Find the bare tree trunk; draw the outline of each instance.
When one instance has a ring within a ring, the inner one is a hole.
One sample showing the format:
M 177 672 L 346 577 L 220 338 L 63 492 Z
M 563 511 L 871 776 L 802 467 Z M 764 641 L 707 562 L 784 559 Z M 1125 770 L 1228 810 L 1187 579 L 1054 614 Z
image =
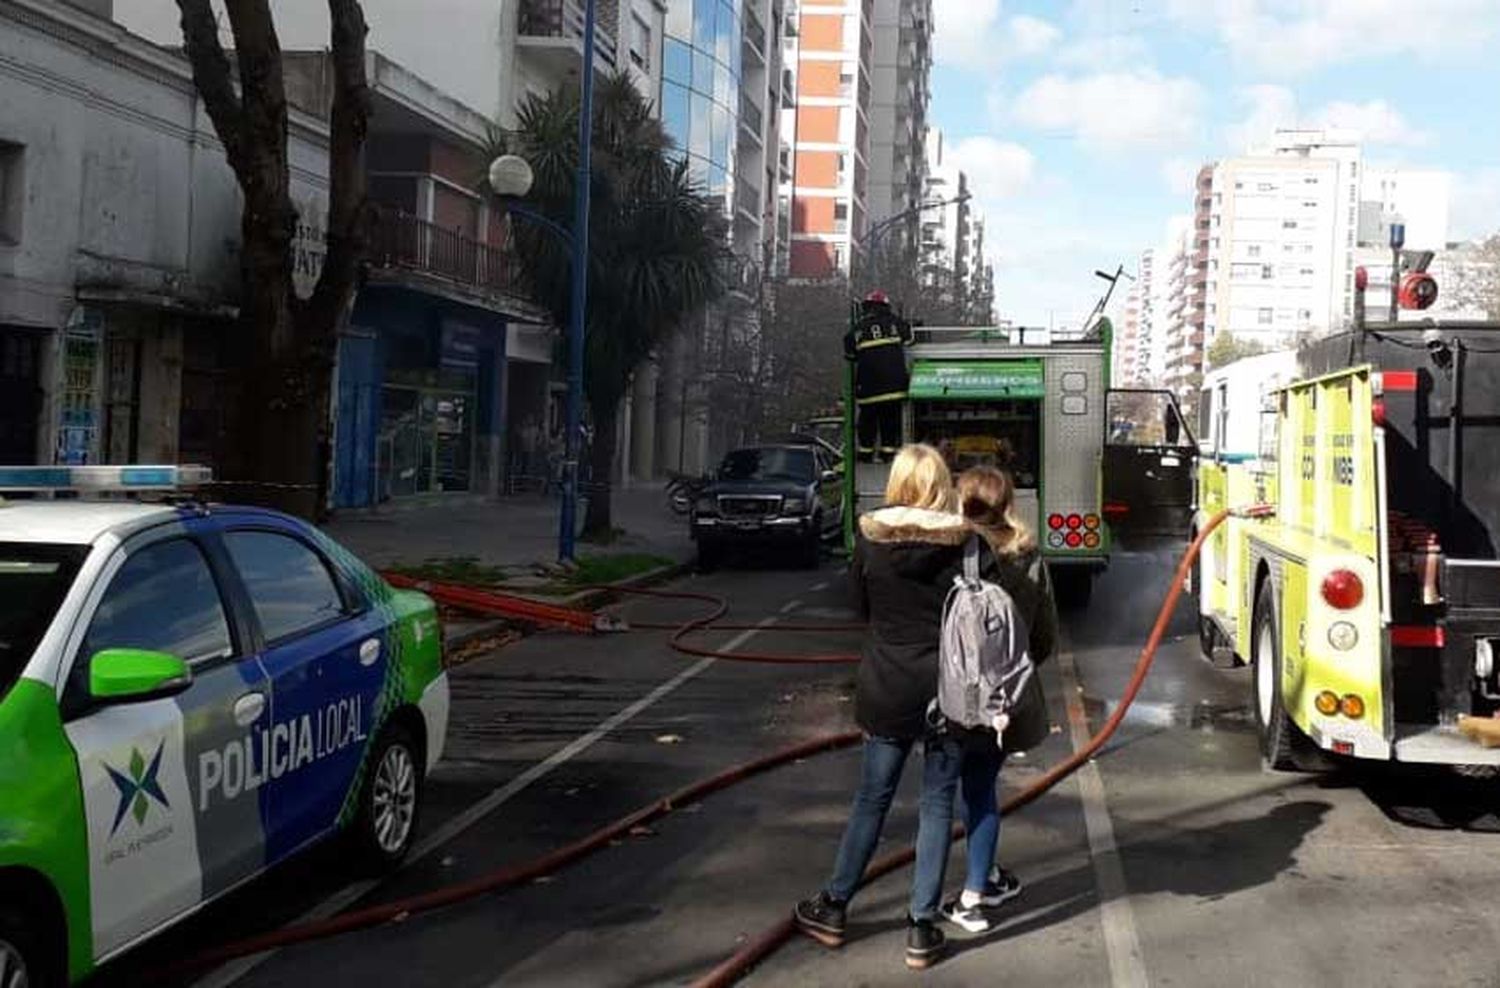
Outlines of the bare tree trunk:
M 234 499 L 266 503 L 313 519 L 322 512 L 327 487 L 328 413 L 338 330 L 355 290 L 363 244 L 365 189 L 363 154 L 369 109 L 364 42 L 367 29 L 358 0 L 328 0 L 332 26 L 331 44 L 335 89 L 330 118 L 330 200 L 325 261 L 312 296 L 304 303 L 294 294 L 292 247 L 298 216 L 291 199 L 288 160 L 288 114 L 279 42 L 267 0 L 232 0 L 226 7 L 235 45 L 233 65 L 219 42 L 217 20 L 208 0 L 177 0 L 194 80 L 243 193 L 240 328 L 250 341 L 243 397 L 230 419 L 234 423 L 227 461 Z

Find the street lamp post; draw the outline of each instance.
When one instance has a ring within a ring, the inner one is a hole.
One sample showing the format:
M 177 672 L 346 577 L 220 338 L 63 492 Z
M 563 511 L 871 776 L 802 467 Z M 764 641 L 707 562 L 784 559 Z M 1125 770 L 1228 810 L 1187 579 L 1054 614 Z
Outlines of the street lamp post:
M 580 71 L 581 93 L 579 124 L 579 155 L 575 179 L 574 222 L 571 232 L 545 216 L 519 206 L 515 201 L 529 193 L 534 178 L 530 165 L 517 155 L 502 155 L 489 165 L 490 186 L 501 198 L 507 211 L 543 225 L 571 248 L 571 271 L 568 340 L 567 400 L 563 485 L 558 538 L 558 561 L 571 562 L 575 559 L 583 394 L 583 379 L 589 236 L 592 124 L 594 80 L 595 0 L 585 0 L 585 17 Z

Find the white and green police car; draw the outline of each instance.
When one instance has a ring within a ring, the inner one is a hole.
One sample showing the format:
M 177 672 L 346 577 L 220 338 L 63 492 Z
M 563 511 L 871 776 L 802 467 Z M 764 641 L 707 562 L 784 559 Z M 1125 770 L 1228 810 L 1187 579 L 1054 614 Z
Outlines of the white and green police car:
M 290 517 L 259 509 L 114 500 L 50 499 L 0 503 L 0 986 L 66 984 L 322 838 L 341 832 L 378 864 L 399 862 L 413 841 L 424 775 L 441 754 L 449 709 L 439 623 L 430 598 L 396 589 L 317 529 Z M 189 468 L 0 468 L 0 489 L 173 488 Z

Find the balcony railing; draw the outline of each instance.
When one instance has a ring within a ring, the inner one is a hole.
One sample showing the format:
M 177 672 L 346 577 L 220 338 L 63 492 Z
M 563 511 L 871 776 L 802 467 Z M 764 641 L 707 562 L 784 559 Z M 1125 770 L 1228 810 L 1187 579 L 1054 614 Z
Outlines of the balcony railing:
M 766 52 L 766 31 L 758 16 L 747 5 L 743 11 L 743 37 L 751 46 L 755 54 L 763 59 Z
M 585 8 L 581 0 L 522 0 L 518 20 L 518 35 L 522 37 L 565 38 L 581 42 L 584 34 Z M 617 49 L 615 38 L 596 24 L 595 45 L 597 55 L 611 66 L 616 65 Z
M 760 106 L 746 93 L 741 93 L 739 103 L 739 115 L 740 123 L 759 139 L 763 132 L 763 112 Z
M 517 287 L 516 258 L 511 250 L 498 246 L 481 243 L 454 230 L 446 229 L 402 211 L 378 207 L 373 213 L 369 228 L 369 262 L 377 268 L 409 271 L 442 278 L 468 288 L 500 292 L 513 292 Z

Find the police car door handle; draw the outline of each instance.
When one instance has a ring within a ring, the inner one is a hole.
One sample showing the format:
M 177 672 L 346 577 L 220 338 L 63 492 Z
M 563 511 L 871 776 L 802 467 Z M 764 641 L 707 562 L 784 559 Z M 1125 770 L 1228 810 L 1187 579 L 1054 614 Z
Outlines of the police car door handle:
M 241 727 L 247 727 L 259 719 L 266 707 L 266 697 L 264 693 L 256 691 L 243 695 L 235 703 L 233 709 L 234 718 L 237 725 Z
M 380 656 L 380 641 L 376 638 L 365 640 L 361 645 L 359 651 L 359 660 L 361 665 L 367 667 L 373 665 Z

